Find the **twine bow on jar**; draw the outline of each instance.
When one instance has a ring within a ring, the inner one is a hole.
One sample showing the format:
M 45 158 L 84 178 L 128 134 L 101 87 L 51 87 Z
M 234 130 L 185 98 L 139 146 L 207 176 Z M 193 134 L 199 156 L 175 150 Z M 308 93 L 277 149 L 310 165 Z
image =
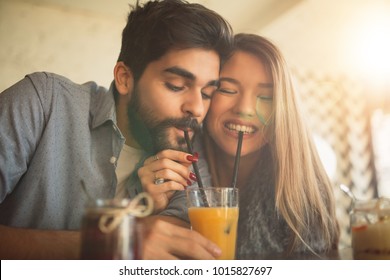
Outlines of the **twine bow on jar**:
M 128 205 L 124 208 L 118 208 L 106 210 L 104 214 L 100 217 L 98 226 L 100 231 L 104 233 L 109 233 L 116 229 L 121 222 L 124 217 L 129 214 L 135 217 L 140 218 L 145 217 L 151 214 L 153 210 L 153 201 L 150 195 L 146 193 L 140 193 L 132 199 Z M 146 205 L 141 201 L 146 200 Z

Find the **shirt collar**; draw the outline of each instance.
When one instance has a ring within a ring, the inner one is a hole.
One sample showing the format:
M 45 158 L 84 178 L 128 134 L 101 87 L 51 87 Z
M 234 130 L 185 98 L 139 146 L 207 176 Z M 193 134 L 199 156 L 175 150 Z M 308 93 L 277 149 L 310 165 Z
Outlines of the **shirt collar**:
M 110 120 L 116 125 L 116 111 L 114 97 L 114 86 L 115 88 L 114 82 L 112 82 L 108 91 L 104 87 L 99 87 L 93 94 L 95 94 L 95 97 L 91 98 L 90 110 L 91 120 L 91 125 L 93 129 L 101 125 Z

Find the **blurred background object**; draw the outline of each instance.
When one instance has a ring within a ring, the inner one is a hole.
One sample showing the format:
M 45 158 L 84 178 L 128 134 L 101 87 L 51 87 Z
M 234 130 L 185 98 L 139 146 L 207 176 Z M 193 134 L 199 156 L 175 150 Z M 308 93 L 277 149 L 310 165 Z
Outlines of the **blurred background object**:
M 367 199 L 377 196 L 390 196 L 390 50 L 390 0 L 343 0 L 339 1 L 317 0 L 226 0 L 194 0 L 223 15 L 232 25 L 235 32 L 255 33 L 268 37 L 282 50 L 293 72 L 302 100 L 302 106 L 313 132 L 327 144 L 317 146 L 322 154 L 330 153 L 329 149 L 333 150 L 334 156 L 322 157 L 334 183 L 338 208 L 337 212 L 342 230 L 340 247 L 350 246 L 348 211 L 350 199 L 337 188 L 340 183 L 348 185 L 359 199 Z M 106 87 L 111 84 L 113 67 L 119 53 L 121 33 L 125 23 L 130 4 L 134 4 L 136 0 L 0 0 L 0 92 L 22 78 L 25 74 L 37 71 L 48 71 L 63 75 L 79 83 L 93 80 Z

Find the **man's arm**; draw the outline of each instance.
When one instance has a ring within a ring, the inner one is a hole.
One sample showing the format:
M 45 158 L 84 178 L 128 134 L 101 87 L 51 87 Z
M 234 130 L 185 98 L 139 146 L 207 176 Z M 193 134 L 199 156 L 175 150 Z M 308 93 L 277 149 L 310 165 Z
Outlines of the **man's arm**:
M 80 233 L 76 231 L 56 231 L 29 229 L 17 228 L 0 225 L 0 259 L 51 259 L 79 259 L 80 237 Z
M 27 170 L 31 159 L 39 142 L 40 138 L 45 127 L 45 119 L 43 106 L 37 90 L 44 91 L 44 86 L 37 88 L 38 84 L 44 84 L 46 75 L 39 73 L 23 79 L 0 94 L 0 203 L 12 192 L 22 176 Z M 37 80 L 42 82 L 37 84 L 32 82 L 32 76 Z

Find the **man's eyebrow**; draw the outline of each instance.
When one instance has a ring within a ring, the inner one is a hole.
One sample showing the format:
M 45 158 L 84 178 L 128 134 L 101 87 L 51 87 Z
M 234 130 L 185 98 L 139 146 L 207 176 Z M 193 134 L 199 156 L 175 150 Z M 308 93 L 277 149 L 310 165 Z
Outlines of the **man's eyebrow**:
M 164 70 L 164 72 L 166 72 L 174 74 L 193 81 L 197 78 L 192 73 L 182 68 L 175 66 L 173 67 L 171 67 Z
M 188 79 L 192 81 L 196 80 L 196 78 L 194 74 L 180 67 L 175 66 L 165 69 L 164 72 L 166 72 L 171 73 L 182 77 Z M 219 79 L 215 80 L 212 80 L 207 83 L 206 87 L 210 86 L 214 86 L 218 87 L 220 84 L 220 83 Z

